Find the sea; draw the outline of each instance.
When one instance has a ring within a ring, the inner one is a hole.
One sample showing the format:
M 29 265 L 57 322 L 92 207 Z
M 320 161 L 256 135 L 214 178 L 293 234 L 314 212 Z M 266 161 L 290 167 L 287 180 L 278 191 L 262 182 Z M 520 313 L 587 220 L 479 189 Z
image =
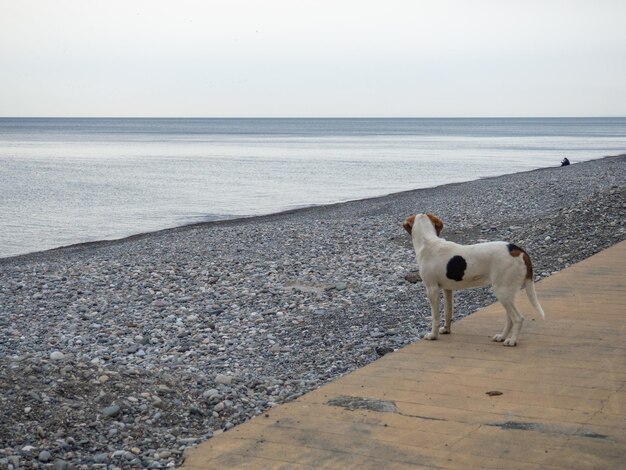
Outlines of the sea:
M 306 119 L 259 119 L 35 118 L 0 118 L 0 258 L 91 241 L 116 239 L 135 234 L 206 221 L 262 215 L 297 208 L 372 197 L 409 190 L 559 165 L 565 156 L 573 163 L 626 152 L 626 118 L 604 118 Z

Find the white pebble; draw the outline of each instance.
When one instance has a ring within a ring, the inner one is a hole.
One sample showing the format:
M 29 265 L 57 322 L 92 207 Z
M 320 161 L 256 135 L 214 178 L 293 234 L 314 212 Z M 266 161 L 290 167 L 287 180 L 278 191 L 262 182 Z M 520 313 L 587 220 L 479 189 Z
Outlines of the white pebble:
M 65 359 L 65 355 L 61 352 L 59 351 L 55 351 L 50 354 L 50 359 L 53 360 L 58 361 L 63 360 Z

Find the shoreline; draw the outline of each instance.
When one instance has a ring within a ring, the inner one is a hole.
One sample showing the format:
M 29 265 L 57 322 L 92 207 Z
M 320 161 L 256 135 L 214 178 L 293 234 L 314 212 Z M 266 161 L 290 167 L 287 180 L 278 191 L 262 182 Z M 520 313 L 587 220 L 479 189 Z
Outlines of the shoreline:
M 536 281 L 626 239 L 626 154 L 559 167 L 545 168 L 332 205 L 304 208 L 260 217 L 196 224 L 121 239 L 0 259 L 0 422 L 11 424 L 0 428 L 0 466 L 53 468 L 161 468 L 180 465 L 188 448 L 261 414 L 277 403 L 284 403 L 371 362 L 387 352 L 418 340 L 430 327 L 430 307 L 422 285 L 409 283 L 404 276 L 417 269 L 414 251 L 400 222 L 413 212 L 432 212 L 444 219 L 444 238 L 463 244 L 486 240 L 506 240 L 524 248 L 531 255 Z M 456 292 L 455 321 L 495 301 L 489 288 Z M 485 345 L 501 327 L 500 323 L 484 334 Z M 531 311 L 524 312 L 528 321 L 535 318 Z M 527 341 L 522 331 L 520 343 Z
M 263 222 L 278 217 L 285 217 L 310 211 L 331 209 L 345 205 L 380 201 L 405 195 L 434 190 L 442 190 L 446 188 L 473 182 L 496 179 L 503 177 L 549 170 L 562 167 L 545 167 L 493 176 L 484 177 L 472 180 L 449 183 L 428 187 L 405 190 L 382 195 L 358 199 L 352 199 L 328 204 L 310 205 L 266 214 L 246 216 L 190 223 L 158 230 L 137 233 L 120 238 L 95 240 L 60 246 L 53 248 L 4 257 L 0 257 L 0 265 L 15 260 L 36 258 L 55 253 L 81 251 L 118 244 L 161 234 L 175 233 L 196 228 L 234 225 L 244 223 Z M 606 156 L 571 164 L 578 165 L 596 161 L 625 157 L 626 153 Z

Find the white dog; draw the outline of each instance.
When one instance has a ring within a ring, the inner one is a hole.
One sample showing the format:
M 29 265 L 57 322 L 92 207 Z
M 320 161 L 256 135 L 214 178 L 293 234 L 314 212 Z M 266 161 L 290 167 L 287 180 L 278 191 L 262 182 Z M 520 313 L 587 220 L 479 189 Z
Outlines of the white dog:
M 420 275 L 426 288 L 432 311 L 432 330 L 424 339 L 433 340 L 437 339 L 439 333 L 450 334 L 453 311 L 453 291 L 463 289 L 491 285 L 496 297 L 503 305 L 507 312 L 506 324 L 502 333 L 494 336 L 493 341 L 502 342 L 506 346 L 515 346 L 517 342 L 524 318 L 514 305 L 515 297 L 518 291 L 524 287 L 532 305 L 544 319 L 545 315 L 538 301 L 535 291 L 530 257 L 524 250 L 512 244 L 501 241 L 483 243 L 471 245 L 460 245 L 438 237 L 443 229 L 443 222 L 433 214 L 419 214 L 408 217 L 404 223 L 404 227 L 411 236 L 417 259 Z M 445 319 L 444 326 L 440 328 L 440 318 L 439 305 L 440 289 L 444 289 L 445 301 Z

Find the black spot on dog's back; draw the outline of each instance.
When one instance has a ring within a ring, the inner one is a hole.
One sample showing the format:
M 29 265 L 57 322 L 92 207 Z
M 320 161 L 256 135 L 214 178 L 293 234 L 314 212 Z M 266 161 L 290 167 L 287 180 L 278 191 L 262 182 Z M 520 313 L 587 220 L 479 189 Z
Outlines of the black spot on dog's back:
M 463 257 L 459 256 L 454 256 L 448 261 L 446 274 L 447 278 L 457 281 L 462 281 L 464 276 L 465 271 L 467 267 L 467 263 Z

